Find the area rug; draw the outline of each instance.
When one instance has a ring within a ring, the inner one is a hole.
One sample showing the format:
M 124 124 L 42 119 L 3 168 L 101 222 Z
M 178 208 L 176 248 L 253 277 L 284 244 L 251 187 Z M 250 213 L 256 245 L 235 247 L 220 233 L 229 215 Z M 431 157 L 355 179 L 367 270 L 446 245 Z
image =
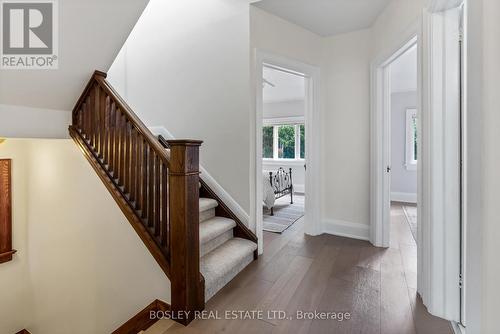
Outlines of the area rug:
M 416 243 L 417 239 L 417 207 L 415 206 L 408 206 L 404 205 L 403 208 L 404 214 L 405 212 L 406 219 L 410 227 L 411 232 Z
M 263 230 L 277 233 L 281 233 L 291 226 L 302 217 L 304 216 L 304 196 L 294 195 L 294 204 L 290 204 L 290 196 L 286 196 L 276 200 L 274 208 L 274 216 L 270 216 L 270 210 L 264 208 L 263 226 Z

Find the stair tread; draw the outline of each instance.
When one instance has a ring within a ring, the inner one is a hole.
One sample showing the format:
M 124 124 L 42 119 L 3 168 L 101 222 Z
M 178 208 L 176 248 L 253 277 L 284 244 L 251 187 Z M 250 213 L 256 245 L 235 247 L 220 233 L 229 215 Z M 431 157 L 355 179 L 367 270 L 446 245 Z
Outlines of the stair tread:
M 216 216 L 200 223 L 200 244 L 203 244 L 214 239 L 237 226 L 234 220 L 224 217 Z
M 200 260 L 200 270 L 204 276 L 206 284 L 211 284 L 220 278 L 228 274 L 246 257 L 254 252 L 257 248 L 257 244 L 248 240 L 240 238 L 232 238 L 223 244 L 204 256 Z
M 199 198 L 199 212 L 203 212 L 204 211 L 209 210 L 218 206 L 218 202 L 216 200 L 209 198 Z

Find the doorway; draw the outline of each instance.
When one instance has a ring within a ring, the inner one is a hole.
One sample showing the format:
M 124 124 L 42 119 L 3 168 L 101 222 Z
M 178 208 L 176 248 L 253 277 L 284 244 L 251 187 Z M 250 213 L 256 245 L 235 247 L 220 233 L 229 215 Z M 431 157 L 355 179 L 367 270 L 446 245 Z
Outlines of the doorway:
M 418 93 L 418 83 L 417 70 L 418 64 L 417 43 L 407 49 L 388 66 L 390 78 L 389 120 L 390 156 L 390 184 L 391 218 L 390 235 L 391 241 L 398 232 L 405 230 L 410 232 L 412 239 L 406 241 L 411 249 L 411 254 L 416 258 L 416 250 L 418 223 L 418 199 L 417 192 L 418 184 L 417 180 L 418 166 L 418 117 L 417 113 Z M 414 270 L 416 275 L 416 266 Z
M 262 82 L 263 97 L 262 150 L 262 157 L 263 209 L 263 230 L 281 234 L 305 215 L 305 187 L 306 155 L 306 126 L 305 119 L 306 83 L 308 79 L 304 74 L 295 72 L 289 69 L 278 67 L 268 64 L 264 64 Z
M 271 218 L 271 207 L 275 218 L 278 210 L 273 203 L 280 206 L 280 211 L 286 211 L 283 216 L 294 216 L 276 227 L 283 232 L 299 219 L 303 220 L 304 232 L 309 235 L 320 235 L 323 231 L 320 216 L 321 209 L 320 192 L 321 169 L 319 164 L 321 137 L 320 116 L 320 85 L 319 68 L 314 66 L 257 50 L 256 59 L 256 103 L 254 141 L 254 161 L 255 171 L 253 181 L 253 209 L 255 213 L 256 234 L 259 239 L 259 253 L 263 252 L 264 215 Z M 296 105 L 297 112 L 289 112 L 293 108 L 289 102 L 295 100 L 300 100 Z

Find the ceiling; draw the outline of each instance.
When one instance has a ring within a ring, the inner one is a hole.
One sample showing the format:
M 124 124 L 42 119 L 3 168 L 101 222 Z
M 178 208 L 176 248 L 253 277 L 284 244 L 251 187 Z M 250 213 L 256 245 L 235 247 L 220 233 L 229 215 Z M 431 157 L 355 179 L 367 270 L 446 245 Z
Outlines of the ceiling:
M 417 85 L 418 81 L 417 72 L 418 61 L 417 54 L 417 47 L 416 45 L 404 53 L 399 57 L 390 65 L 391 77 L 391 90 L 394 94 L 394 92 L 404 92 L 417 91 Z
M 55 70 L 0 70 L 0 104 L 11 105 L 18 105 L 41 108 L 61 110 L 71 110 L 95 69 L 107 71 L 147 4 L 149 0 L 65 0 L 58 1 L 59 23 L 59 68 Z
M 379 15 L 392 0 L 263 0 L 253 4 L 262 9 L 286 20 L 292 22 L 321 36 L 329 36 L 367 28 L 371 26 Z
M 263 94 L 263 99 L 264 103 L 271 103 L 291 101 L 303 100 L 305 95 L 305 79 L 301 76 L 266 67 L 264 67 L 263 74 L 264 83 Z

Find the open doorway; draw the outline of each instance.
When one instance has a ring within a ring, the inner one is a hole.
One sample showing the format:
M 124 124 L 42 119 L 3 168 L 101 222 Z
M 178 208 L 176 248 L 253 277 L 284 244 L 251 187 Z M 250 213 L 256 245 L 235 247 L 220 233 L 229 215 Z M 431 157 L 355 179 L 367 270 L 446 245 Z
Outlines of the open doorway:
M 304 216 L 305 212 L 306 130 L 305 120 L 306 98 L 306 79 L 303 74 L 271 65 L 265 64 L 263 70 L 263 103 L 262 144 L 263 210 L 263 231 L 282 233 Z
M 390 234 L 391 240 L 405 244 L 410 251 L 406 254 L 416 257 L 417 232 L 418 228 L 417 192 L 418 146 L 418 119 L 417 115 L 418 99 L 418 83 L 417 70 L 418 66 L 417 45 L 414 44 L 388 65 L 390 74 L 390 125 L 389 129 L 390 133 L 390 181 L 391 221 Z M 415 268 L 411 268 L 416 278 L 416 262 Z
M 271 207 L 274 215 L 283 218 L 280 223 L 274 222 L 278 233 L 289 230 L 300 221 L 304 235 L 318 235 L 324 232 L 320 218 L 321 212 L 321 166 L 320 159 L 321 145 L 320 68 L 314 66 L 258 50 L 256 50 L 256 100 L 254 137 L 255 169 L 252 193 L 255 216 L 256 234 L 259 240 L 259 254 L 264 252 L 264 218 L 272 218 Z M 277 204 L 283 213 L 278 215 Z

